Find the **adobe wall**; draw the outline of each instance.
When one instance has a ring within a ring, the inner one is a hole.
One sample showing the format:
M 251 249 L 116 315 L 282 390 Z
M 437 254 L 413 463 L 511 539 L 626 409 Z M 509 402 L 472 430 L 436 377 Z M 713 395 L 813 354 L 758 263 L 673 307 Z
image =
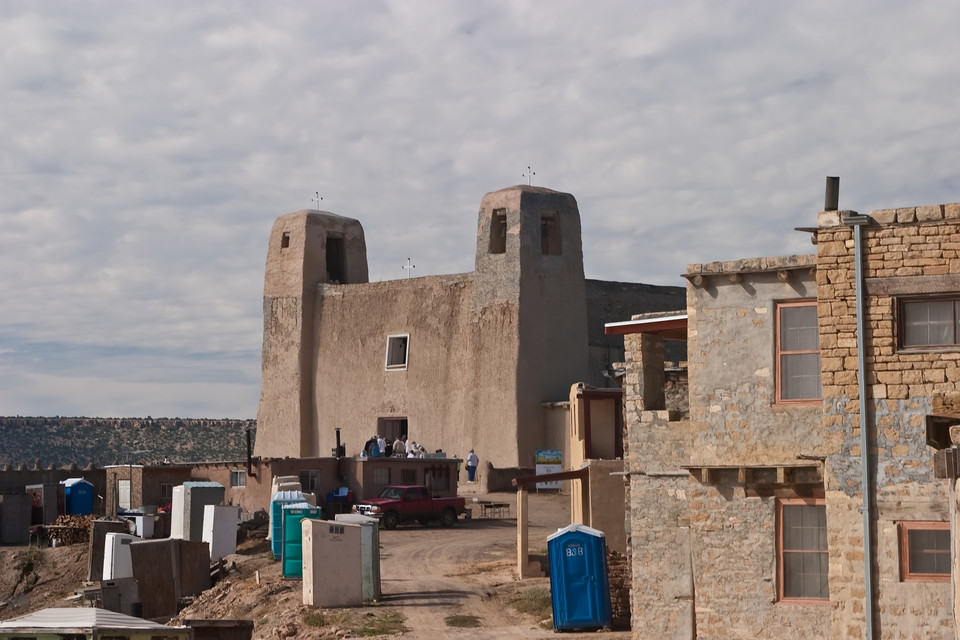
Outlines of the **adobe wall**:
M 590 361 L 588 375 L 582 381 L 598 387 L 616 386 L 612 379 L 604 377 L 601 372 L 609 369 L 612 364 L 624 361 L 624 340 L 622 335 L 605 335 L 605 324 L 622 320 L 643 313 L 663 311 L 683 311 L 686 304 L 686 292 L 684 287 L 605 281 L 587 279 L 585 283 L 588 339 L 590 347 Z M 679 354 L 668 355 L 668 358 L 686 359 L 685 349 Z
M 487 308 L 479 318 L 471 313 L 473 283 L 466 275 L 439 276 L 354 285 L 320 285 L 316 309 L 315 404 L 318 417 L 315 455 L 324 455 L 335 447 L 335 427 L 341 428 L 341 440 L 350 456 L 361 452 L 364 442 L 377 431 L 377 418 L 402 417 L 408 418 L 408 439 L 425 446 L 430 453 L 438 449 L 463 458 L 472 446 L 481 457 L 502 465 L 516 465 L 516 400 L 515 387 L 518 332 L 515 307 L 506 306 Z M 409 353 L 406 370 L 385 370 L 387 335 L 409 334 Z
M 870 214 L 870 223 L 862 227 L 865 287 L 864 306 L 867 418 L 873 460 L 870 476 L 876 494 L 873 533 L 878 567 L 875 586 L 879 612 L 875 621 L 888 637 L 940 638 L 952 633 L 952 604 L 950 583 L 900 582 L 895 524 L 901 520 L 948 520 L 949 487 L 933 477 L 933 450 L 926 445 L 925 419 L 941 396 L 955 393 L 960 374 L 960 353 L 940 350 L 902 352 L 897 346 L 896 304 L 897 296 L 960 291 L 960 204 L 876 211 Z M 866 624 L 863 609 L 864 574 L 862 557 L 860 412 L 857 363 L 853 229 L 842 222 L 850 212 L 821 212 L 818 222 L 818 285 L 822 298 L 819 310 L 824 408 L 822 429 L 830 447 L 827 463 L 827 517 L 830 524 L 830 593 L 834 603 L 833 634 L 861 635 Z

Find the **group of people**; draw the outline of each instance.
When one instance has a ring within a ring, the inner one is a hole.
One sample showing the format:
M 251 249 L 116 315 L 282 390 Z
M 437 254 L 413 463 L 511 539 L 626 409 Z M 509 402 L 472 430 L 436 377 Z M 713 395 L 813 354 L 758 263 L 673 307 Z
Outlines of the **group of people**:
M 427 450 L 424 446 L 420 445 L 415 441 L 408 442 L 405 435 L 397 437 L 392 443 L 388 443 L 381 435 L 375 434 L 364 444 L 363 455 L 370 458 L 377 457 L 424 458 Z
M 382 435 L 376 434 L 365 443 L 362 455 L 372 458 L 378 457 L 425 458 L 427 448 L 414 441 L 408 443 L 406 434 L 399 436 L 391 443 L 386 442 Z M 466 462 L 468 482 L 475 482 L 479 459 L 474 450 L 470 449 Z

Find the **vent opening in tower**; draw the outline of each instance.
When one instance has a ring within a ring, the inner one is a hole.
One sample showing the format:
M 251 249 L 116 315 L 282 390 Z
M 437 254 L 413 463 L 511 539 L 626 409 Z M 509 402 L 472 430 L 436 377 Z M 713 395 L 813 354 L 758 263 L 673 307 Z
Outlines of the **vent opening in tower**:
M 507 226 L 506 213 L 505 209 L 495 209 L 491 217 L 489 251 L 492 254 L 503 254 L 506 250 L 506 234 Z

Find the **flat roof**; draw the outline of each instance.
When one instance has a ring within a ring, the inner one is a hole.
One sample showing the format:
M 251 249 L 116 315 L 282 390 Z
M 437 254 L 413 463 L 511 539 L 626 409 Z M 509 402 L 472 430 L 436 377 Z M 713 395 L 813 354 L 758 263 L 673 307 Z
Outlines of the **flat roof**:
M 688 318 L 687 314 L 675 314 L 675 315 L 640 318 L 619 322 L 605 323 L 604 332 L 608 335 L 622 335 L 640 333 L 654 333 L 668 339 L 687 340 L 687 324 Z

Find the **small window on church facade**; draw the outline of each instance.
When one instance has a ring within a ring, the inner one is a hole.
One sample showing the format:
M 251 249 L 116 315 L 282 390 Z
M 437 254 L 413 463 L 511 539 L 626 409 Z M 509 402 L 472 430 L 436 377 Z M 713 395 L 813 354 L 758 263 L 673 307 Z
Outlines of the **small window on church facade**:
M 541 216 L 541 251 L 542 255 L 561 255 L 561 239 L 559 225 L 559 220 L 555 214 L 545 214 Z
M 409 338 L 408 334 L 388 336 L 387 341 L 386 361 L 385 368 L 388 370 L 403 370 L 407 369 L 407 365 Z
M 281 239 L 281 249 L 288 248 L 290 243 L 290 232 L 283 232 Z
M 506 209 L 495 209 L 491 218 L 489 252 L 492 254 L 503 254 L 506 250 L 506 232 L 507 228 L 506 213 Z

